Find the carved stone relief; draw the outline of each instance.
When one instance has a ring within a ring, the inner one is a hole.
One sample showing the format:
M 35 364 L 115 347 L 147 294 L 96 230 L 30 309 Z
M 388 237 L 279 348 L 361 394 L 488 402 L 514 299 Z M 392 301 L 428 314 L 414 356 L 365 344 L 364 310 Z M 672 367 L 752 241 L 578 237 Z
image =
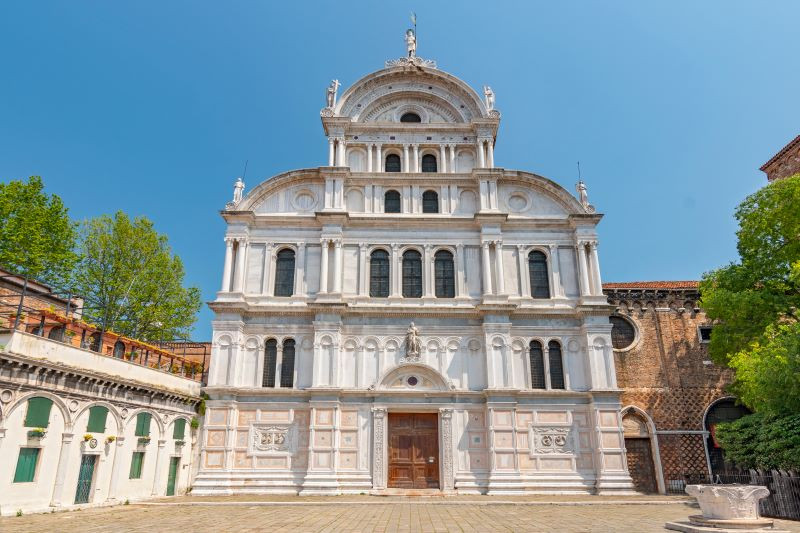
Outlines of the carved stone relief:
M 271 453 L 280 452 L 292 453 L 296 451 L 296 428 L 290 424 L 281 424 L 259 425 L 255 424 L 251 427 L 250 444 L 248 452 L 251 455 L 266 455 Z
M 546 454 L 573 454 L 575 447 L 574 448 L 573 437 L 571 427 L 562 426 L 560 427 L 542 427 L 532 426 L 530 430 L 530 439 L 531 445 L 530 452 L 530 456 Z

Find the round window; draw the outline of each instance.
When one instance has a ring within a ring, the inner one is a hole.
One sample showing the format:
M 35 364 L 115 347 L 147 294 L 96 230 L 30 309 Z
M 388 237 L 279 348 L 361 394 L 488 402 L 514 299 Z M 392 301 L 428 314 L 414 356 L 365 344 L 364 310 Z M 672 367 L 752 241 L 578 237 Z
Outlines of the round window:
M 636 333 L 634 325 L 628 320 L 620 316 L 611 316 L 610 321 L 612 325 L 611 335 L 613 348 L 619 350 L 627 349 L 633 344 L 636 338 Z
M 418 383 L 418 378 L 414 376 L 411 376 L 407 378 L 407 381 L 408 385 L 413 387 L 417 385 Z

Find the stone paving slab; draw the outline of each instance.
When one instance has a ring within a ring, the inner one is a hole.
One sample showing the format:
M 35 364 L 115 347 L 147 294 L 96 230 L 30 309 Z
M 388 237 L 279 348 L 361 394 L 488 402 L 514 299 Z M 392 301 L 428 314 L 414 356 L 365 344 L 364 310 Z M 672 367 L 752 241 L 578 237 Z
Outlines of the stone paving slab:
M 136 504 L 0 519 L 0 533 L 32 532 L 68 533 L 119 532 L 224 532 L 257 531 L 303 533 L 307 532 L 366 533 L 413 533 L 543 532 L 592 533 L 666 532 L 663 524 L 668 521 L 685 520 L 688 515 L 697 513 L 697 508 L 690 503 L 621 505 L 610 503 L 585 504 L 574 499 L 551 505 L 524 505 L 525 502 L 475 505 L 388 501 L 372 504 L 378 498 L 362 501 L 348 501 L 338 497 L 342 504 L 337 506 L 335 497 L 315 505 L 228 505 L 146 505 Z M 776 521 L 776 526 L 794 533 L 800 533 L 800 522 Z M 307 501 L 307 498 L 292 497 L 285 502 Z

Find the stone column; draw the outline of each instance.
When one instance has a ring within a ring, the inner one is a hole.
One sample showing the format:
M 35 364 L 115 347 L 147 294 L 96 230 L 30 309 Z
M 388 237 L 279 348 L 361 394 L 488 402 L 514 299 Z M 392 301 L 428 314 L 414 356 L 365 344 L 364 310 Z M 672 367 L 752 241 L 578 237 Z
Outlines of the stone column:
M 355 382 L 355 388 L 361 388 L 364 381 L 364 366 L 363 362 L 364 356 L 364 348 L 361 343 L 355 350 L 356 363 Z
M 306 244 L 305 242 L 298 242 L 297 247 L 296 269 L 294 294 L 298 296 L 305 296 L 305 266 Z
M 497 295 L 505 295 L 504 275 L 503 262 L 503 253 L 502 240 L 494 240 L 495 250 L 495 262 Z
M 414 143 L 413 148 L 413 172 L 418 173 L 421 171 L 420 165 L 419 154 L 419 145 Z
M 151 495 L 156 496 L 159 492 L 159 482 L 161 478 L 161 469 L 163 461 L 162 456 L 164 452 L 166 441 L 165 439 L 158 439 L 158 447 L 156 453 L 156 459 L 153 483 L 152 488 Z
M 245 239 L 238 239 L 239 244 L 236 255 L 236 263 L 234 284 L 233 288 L 234 292 L 243 292 L 245 261 L 245 256 L 248 244 Z
M 564 292 L 560 272 L 560 267 L 558 246 L 554 244 L 549 245 L 550 255 L 550 266 L 553 296 L 557 298 L 560 298 L 564 296 Z
M 329 239 L 321 239 L 321 261 L 320 270 L 319 293 L 324 294 L 328 292 L 328 271 Z
M 340 137 L 337 142 L 337 166 L 341 167 L 346 166 L 346 147 L 344 137 Z
M 440 408 L 441 440 L 441 458 L 442 486 L 443 490 L 454 490 L 454 470 L 453 447 L 453 439 L 452 418 L 453 410 L 450 408 Z
M 368 264 L 367 251 L 368 245 L 365 243 L 359 243 L 359 285 L 358 290 L 359 296 L 365 297 L 368 296 L 367 285 L 368 287 L 367 264 Z
M 456 145 L 454 144 L 449 144 L 449 155 L 450 159 L 448 168 L 450 173 L 456 173 L 456 155 L 455 151 Z
M 494 210 L 498 210 L 498 199 L 497 180 L 491 180 L 487 182 L 488 186 L 488 193 L 489 205 L 490 209 Z
M 590 247 L 590 260 L 592 271 L 592 276 L 594 284 L 594 289 L 593 294 L 597 296 L 602 295 L 602 286 L 599 265 L 599 261 L 597 249 L 597 241 L 590 241 L 589 245 Z
M 483 139 L 478 139 L 477 146 L 478 164 L 478 168 L 485 168 L 484 146 L 485 140 Z
M 542 346 L 543 356 L 543 364 L 545 385 L 545 389 L 549 390 L 551 389 L 551 385 L 549 355 L 549 346 L 544 342 Z M 567 372 L 564 370 L 565 374 Z
M 328 162 L 328 166 L 334 166 L 335 160 L 335 138 L 329 137 L 328 139 L 329 147 Z
M 107 500 L 115 501 L 121 471 L 123 462 L 122 451 L 125 440 L 125 436 L 118 436 L 113 444 L 115 448 L 109 485 Z
M 423 277 L 424 297 L 432 298 L 434 295 L 433 287 L 434 283 L 434 274 L 432 250 L 433 246 L 429 244 L 424 245 L 423 266 L 422 273 Z
M 390 279 L 391 290 L 390 293 L 392 297 L 400 297 L 401 294 L 400 289 L 400 272 L 402 268 L 401 259 L 399 255 L 399 245 L 395 243 L 391 243 L 391 250 Z
M 409 145 L 407 144 L 403 144 L 403 166 L 402 170 L 407 173 L 410 172 L 409 161 Z
M 233 254 L 233 239 L 227 238 L 225 240 L 226 246 L 224 267 L 223 271 L 221 289 L 222 292 L 226 292 L 230 291 L 231 285 L 231 273 Z
M 382 155 L 382 147 L 381 143 L 376 145 L 377 172 L 384 172 L 384 165 Z
M 524 245 L 517 245 L 519 277 L 519 293 L 520 297 L 531 297 L 530 278 L 528 270 L 528 264 Z
M 57 507 L 61 506 L 61 501 L 67 468 L 69 463 L 71 446 L 74 433 L 63 432 L 61 446 L 58 460 L 55 480 L 50 505 L 52 507 Z
M 278 343 L 276 347 L 276 360 L 275 383 L 275 387 L 280 388 L 282 361 L 282 347 L 283 347 L 282 343 Z
M 493 143 L 493 139 L 488 139 L 487 142 L 487 163 L 489 168 L 494 168 L 494 164 Z
M 334 273 L 333 292 L 341 295 L 342 289 L 342 239 L 336 239 L 334 243 Z
M 483 295 L 487 296 L 492 294 L 491 271 L 490 262 L 489 241 L 485 241 L 481 244 L 482 248 L 482 266 L 483 288 Z
M 367 172 L 372 172 L 372 157 L 374 144 L 366 144 L 367 156 Z
M 264 267 L 262 292 L 264 295 L 271 296 L 274 294 L 274 281 L 272 277 L 273 271 L 272 267 L 273 253 L 273 243 L 265 243 Z
M 576 251 L 578 256 L 578 261 L 580 285 L 580 291 L 582 296 L 587 296 L 591 294 L 590 282 L 589 280 L 586 253 L 585 241 L 580 241 L 576 247 Z
M 464 262 L 464 246 L 460 242 L 456 247 L 456 297 L 459 298 L 466 296 L 464 273 L 465 275 Z
M 373 421 L 373 452 L 374 456 L 372 477 L 374 490 L 378 490 L 386 488 L 387 461 L 387 433 L 386 426 L 387 412 L 386 408 L 372 407 Z
M 447 172 L 446 144 L 440 144 L 440 159 L 439 168 L 437 169 L 439 173 L 445 173 Z

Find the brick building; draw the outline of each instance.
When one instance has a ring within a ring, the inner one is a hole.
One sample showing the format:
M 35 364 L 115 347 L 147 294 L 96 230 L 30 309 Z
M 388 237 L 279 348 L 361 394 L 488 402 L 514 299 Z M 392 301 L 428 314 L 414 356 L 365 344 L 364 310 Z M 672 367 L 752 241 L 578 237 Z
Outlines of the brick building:
M 718 472 L 723 466 L 722 453 L 713 440 L 714 425 L 719 422 L 735 419 L 746 413 L 724 389 L 732 380 L 732 370 L 712 364 L 707 348 L 711 330 L 710 321 L 699 307 L 700 296 L 697 281 L 658 281 L 652 282 L 604 283 L 604 291 L 616 311 L 612 318 L 612 336 L 618 385 L 623 391 L 621 398 L 627 461 L 636 489 L 645 492 L 664 492 L 668 490 L 681 490 L 686 479 Z
M 768 161 L 759 168 L 766 173 L 769 181 L 773 181 L 791 176 L 800 172 L 800 135 L 798 135 Z

